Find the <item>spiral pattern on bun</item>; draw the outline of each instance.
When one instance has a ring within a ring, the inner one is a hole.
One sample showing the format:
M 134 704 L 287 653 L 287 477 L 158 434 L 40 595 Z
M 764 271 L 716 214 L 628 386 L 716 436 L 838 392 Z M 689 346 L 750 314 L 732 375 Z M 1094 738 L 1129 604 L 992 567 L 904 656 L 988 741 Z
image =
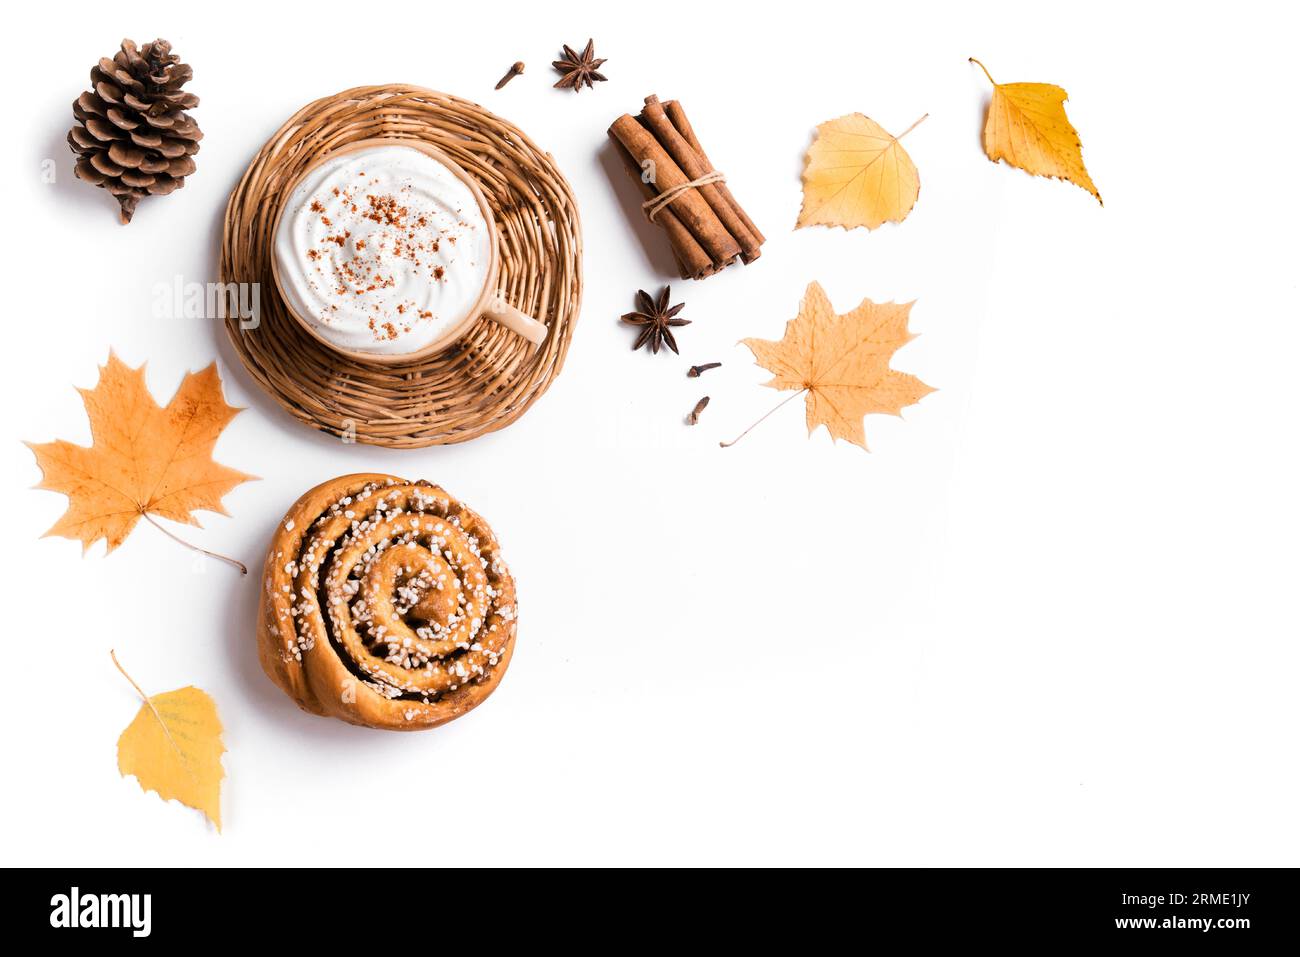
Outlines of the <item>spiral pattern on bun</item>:
M 437 726 L 468 712 L 495 690 L 510 660 L 516 629 L 515 587 L 492 530 L 483 519 L 436 485 L 379 474 L 357 474 L 338 477 L 305 493 L 285 515 L 269 547 L 264 569 L 258 631 L 259 655 L 265 672 L 305 710 L 377 729 L 415 730 Z

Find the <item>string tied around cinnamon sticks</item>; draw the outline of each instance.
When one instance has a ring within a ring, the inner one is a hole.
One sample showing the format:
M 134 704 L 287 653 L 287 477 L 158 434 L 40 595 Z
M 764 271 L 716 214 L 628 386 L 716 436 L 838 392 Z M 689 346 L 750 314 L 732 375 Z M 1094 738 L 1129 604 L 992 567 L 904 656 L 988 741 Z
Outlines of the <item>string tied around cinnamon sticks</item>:
M 703 279 L 738 261 L 749 263 L 760 257 L 764 237 L 728 189 L 725 176 L 714 168 L 678 101 L 662 102 L 654 95 L 645 98 L 644 109 L 635 118 L 627 113 L 615 120 L 608 131 L 631 177 L 639 184 L 645 198 L 642 207 L 649 220 L 662 228 L 668 236 L 682 278 Z
M 654 223 L 660 211 L 685 191 L 716 182 L 725 182 L 725 176 L 721 173 L 715 171 L 704 176 L 679 185 L 643 202 L 642 207 L 650 222 Z

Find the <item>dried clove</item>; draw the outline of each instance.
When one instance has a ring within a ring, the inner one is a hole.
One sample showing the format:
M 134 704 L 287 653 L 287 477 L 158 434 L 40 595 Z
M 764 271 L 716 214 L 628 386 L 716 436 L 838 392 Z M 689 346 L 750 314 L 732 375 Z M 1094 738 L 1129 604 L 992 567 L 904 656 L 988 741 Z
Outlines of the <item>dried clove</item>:
M 516 61 L 510 68 L 508 72 L 501 78 L 494 88 L 496 90 L 500 90 L 515 77 L 523 73 L 526 65 L 521 61 Z
M 700 415 L 707 406 L 710 400 L 709 396 L 703 396 L 696 404 L 686 419 L 687 424 L 693 426 L 697 424 Z
M 697 378 L 704 372 L 721 366 L 722 362 L 709 362 L 689 367 L 687 374 L 688 377 Z

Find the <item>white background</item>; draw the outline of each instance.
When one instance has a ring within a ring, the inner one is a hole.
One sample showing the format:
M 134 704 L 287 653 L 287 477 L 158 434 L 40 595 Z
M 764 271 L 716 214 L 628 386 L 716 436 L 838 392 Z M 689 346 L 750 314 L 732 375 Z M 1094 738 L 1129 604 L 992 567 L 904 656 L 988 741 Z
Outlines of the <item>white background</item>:
M 1292 32 L 1250 3 L 1232 8 L 1119 4 L 792 5 L 624 4 L 175 4 L 154 16 L 106 3 L 11 14 L 6 163 L 4 461 L 8 598 L 3 858 L 25 864 L 736 863 L 1242 865 L 1297 864 L 1297 375 L 1297 71 Z M 584 217 L 586 298 L 566 367 L 548 394 L 513 428 L 462 446 L 400 453 L 342 444 L 291 421 L 244 375 L 215 322 L 151 318 L 156 282 L 213 280 L 225 197 L 260 144 L 304 102 L 355 85 L 402 80 L 475 99 L 524 128 L 570 178 Z M 189 554 L 143 523 L 113 555 L 41 535 L 63 510 L 19 439 L 89 441 L 77 387 L 92 387 L 111 346 L 167 401 L 184 373 L 217 359 L 238 416 L 217 446 L 217 460 L 262 477 L 227 496 L 229 513 L 177 531 L 256 567 L 278 517 L 301 491 L 339 473 L 374 469 L 440 482 L 493 522 L 518 580 L 522 608 L 517 654 L 501 689 L 475 714 L 431 733 L 390 735 L 303 714 L 261 674 L 254 652 L 255 580 Z M 760 262 L 672 290 L 688 302 L 681 357 L 635 353 L 618 316 L 669 275 L 661 237 L 634 222 L 632 189 L 606 149 L 606 126 L 650 93 L 682 99 L 714 160 L 769 239 Z M 791 402 L 732 450 L 717 447 L 781 399 L 737 339 L 779 336 L 814 278 L 843 312 L 864 298 L 914 300 L 914 341 L 894 361 L 940 390 L 897 417 L 868 418 L 869 453 L 804 431 L 802 403 Z M 64 137 L 89 67 L 124 37 L 167 37 L 194 69 L 204 143 L 185 190 L 143 203 L 130 227 L 118 226 L 112 199 L 75 180 Z M 854 110 L 898 131 L 931 114 L 905 141 L 923 180 L 920 202 L 901 227 L 796 231 L 802 158 L 816 124 Z M 151 694 L 194 683 L 214 695 L 225 727 L 224 834 L 117 774 L 114 743 L 140 703 L 109 662 L 110 646 Z M 1105 209 L 1080 189 L 988 163 L 979 144 L 989 87 L 971 54 L 1001 79 L 1060 83 Z M 551 89 L 550 59 L 593 35 L 611 81 L 579 95 Z M 680 420 L 703 393 L 714 400 L 695 430 Z M 500 93 L 491 86 L 516 58 L 528 71 Z M 693 381 L 685 368 L 711 359 L 725 367 Z M 40 181 L 45 158 L 57 160 L 58 183 Z

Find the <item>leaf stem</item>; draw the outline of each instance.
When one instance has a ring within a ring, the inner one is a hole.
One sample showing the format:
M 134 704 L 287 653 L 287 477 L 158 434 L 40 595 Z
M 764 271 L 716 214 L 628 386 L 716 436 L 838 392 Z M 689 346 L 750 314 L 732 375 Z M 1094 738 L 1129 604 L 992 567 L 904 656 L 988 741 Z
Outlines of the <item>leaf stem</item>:
M 923 122 L 929 115 L 927 112 L 899 135 L 894 138 L 895 142 L 899 141 Z
M 147 512 L 142 512 L 143 517 L 170 538 L 187 548 L 227 563 L 239 569 L 242 575 L 247 575 L 248 571 L 246 566 L 237 560 L 202 548 L 185 541 L 168 530 L 157 521 Z
M 981 68 L 992 85 L 996 86 L 998 85 L 982 62 L 975 58 L 969 56 L 968 62 L 973 63 Z
M 150 703 L 147 695 L 129 674 L 125 670 L 117 658 L 113 649 L 110 649 L 110 655 L 114 664 L 119 671 L 133 687 L 145 702 Z M 150 704 L 151 709 L 153 704 Z
M 783 400 L 761 417 L 734 439 L 729 442 L 720 442 L 719 447 L 726 448 L 732 446 L 738 442 L 763 421 L 793 399 L 807 392 L 807 387 L 791 394 Z

